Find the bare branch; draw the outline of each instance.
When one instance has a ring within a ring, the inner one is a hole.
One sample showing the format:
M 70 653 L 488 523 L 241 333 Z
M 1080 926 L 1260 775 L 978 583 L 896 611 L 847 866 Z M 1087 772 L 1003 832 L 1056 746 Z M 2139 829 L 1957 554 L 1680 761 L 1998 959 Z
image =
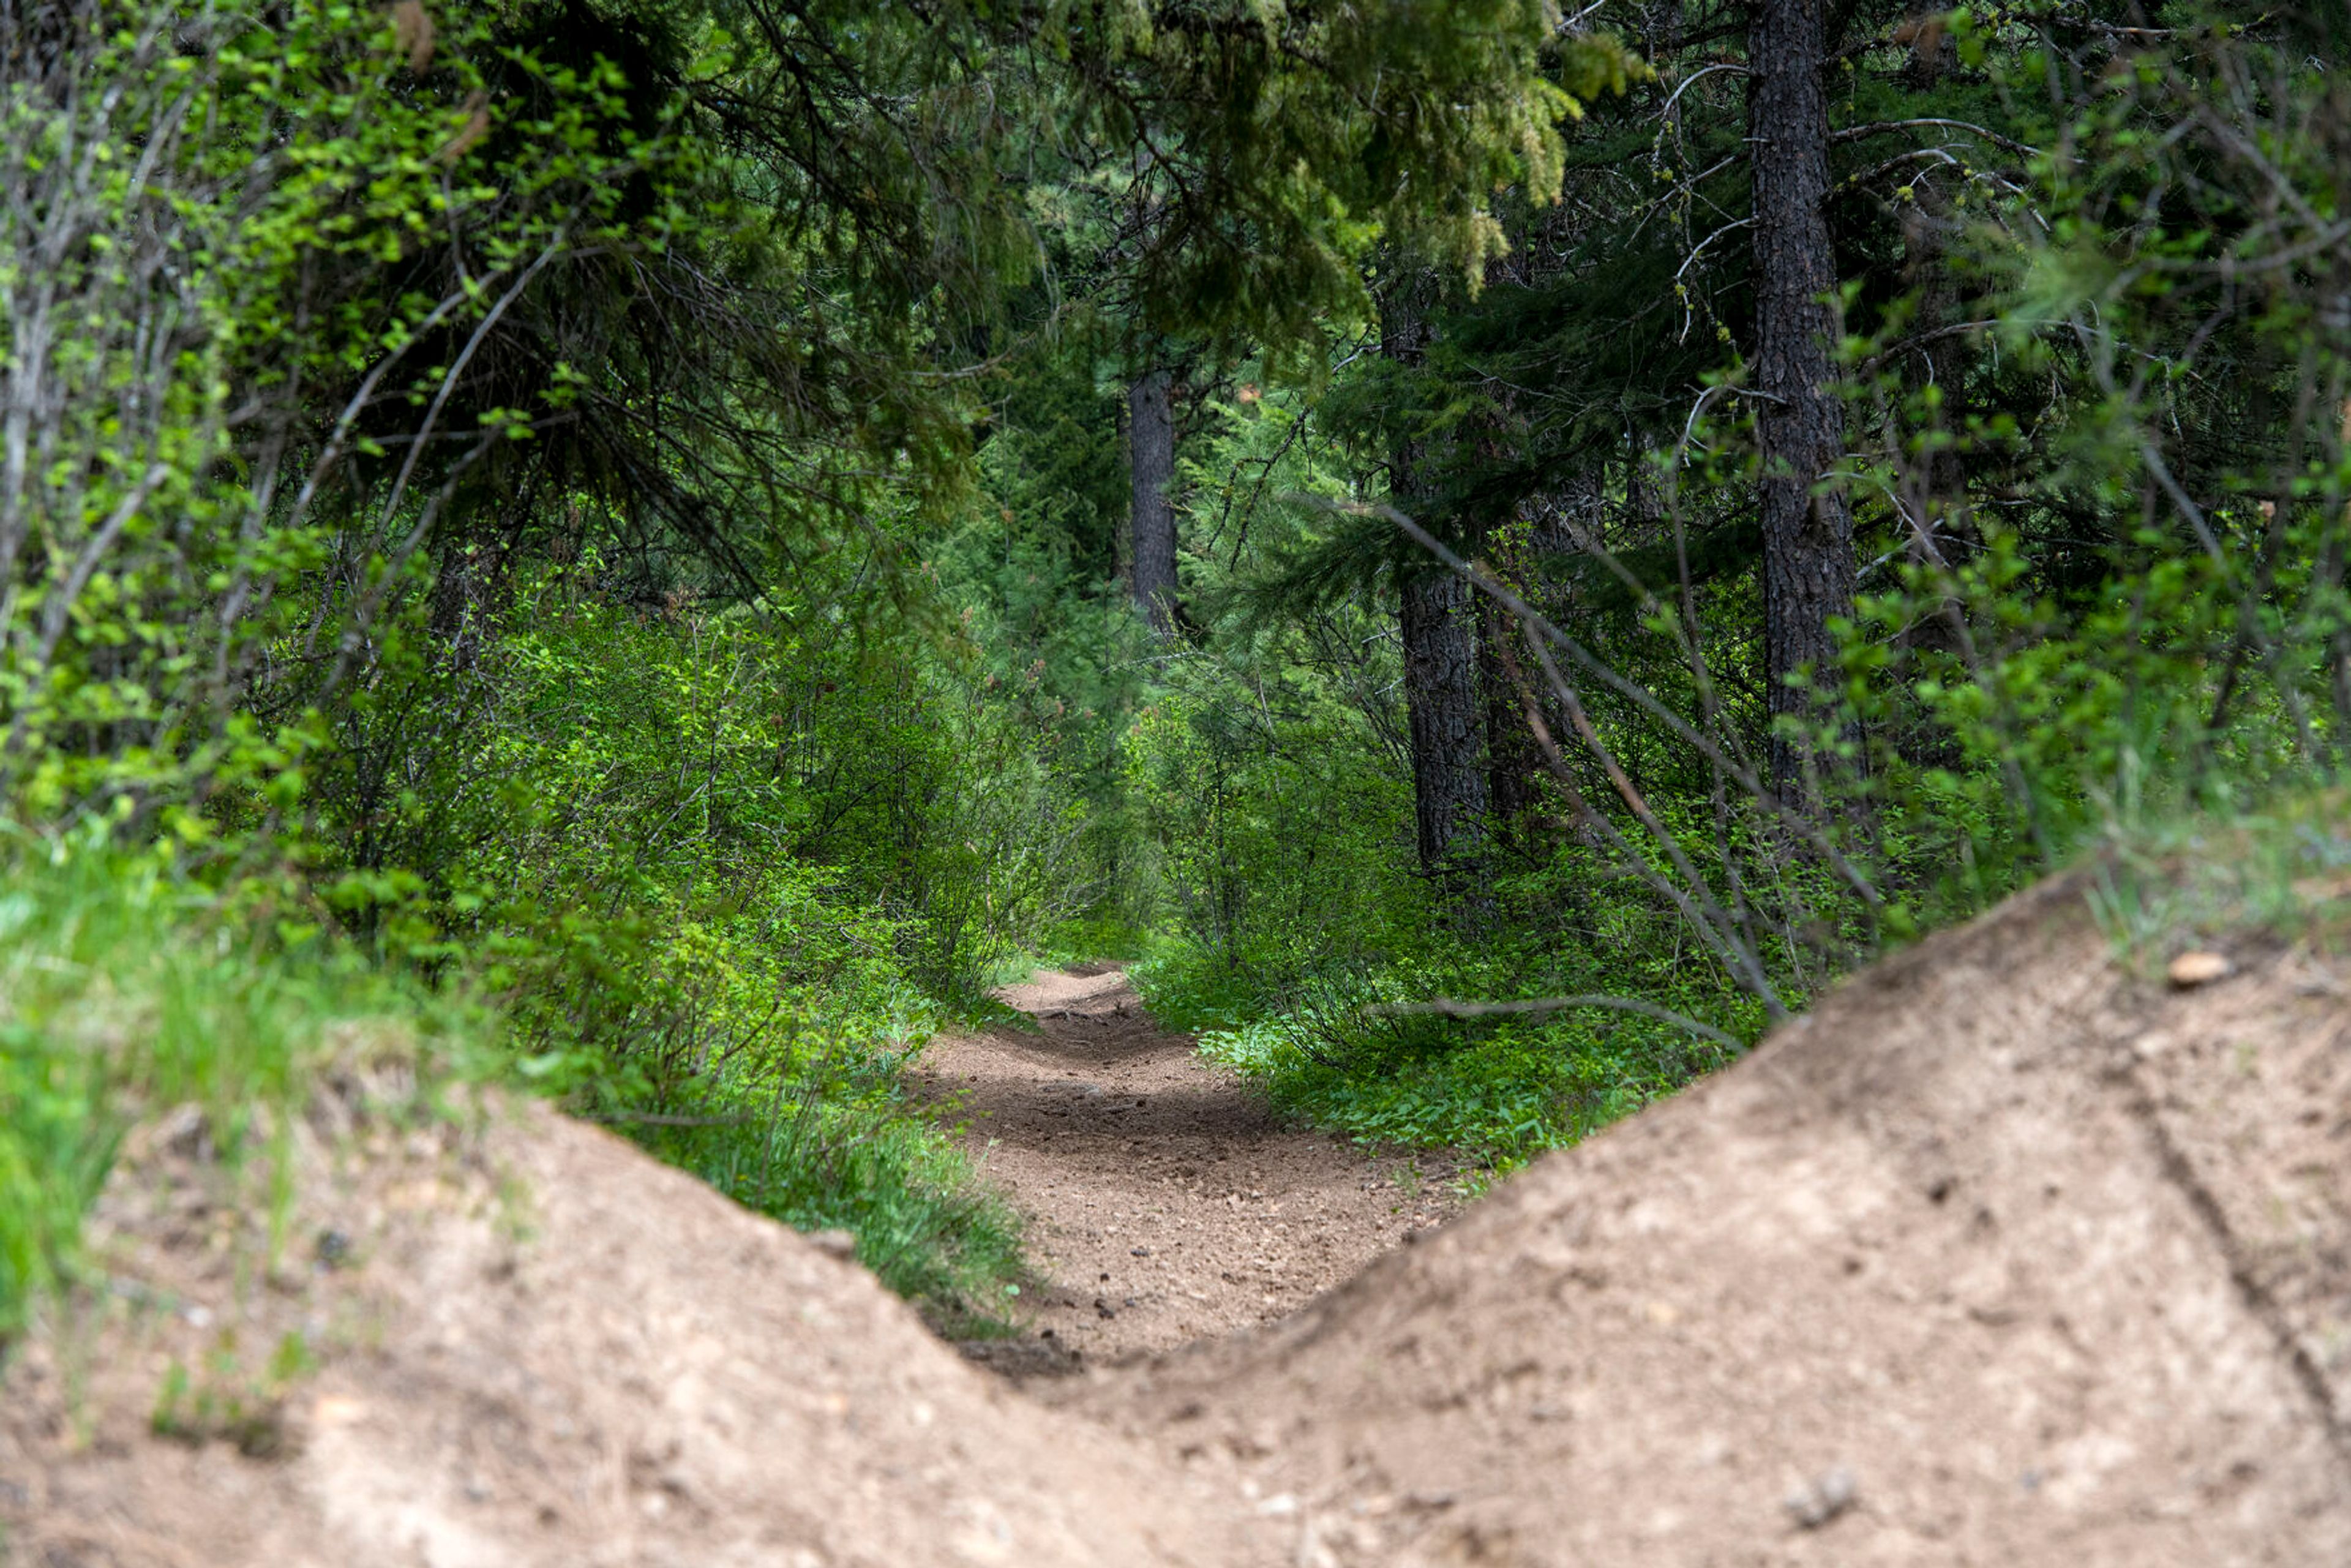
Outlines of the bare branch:
M 1965 131 L 2020 157 L 2039 156 L 2042 151 L 1975 123 L 1941 117 L 1921 117 L 1894 121 L 1883 121 L 1851 127 L 1831 133 L 1831 143 L 1842 143 L 1906 130 L 1936 128 Z

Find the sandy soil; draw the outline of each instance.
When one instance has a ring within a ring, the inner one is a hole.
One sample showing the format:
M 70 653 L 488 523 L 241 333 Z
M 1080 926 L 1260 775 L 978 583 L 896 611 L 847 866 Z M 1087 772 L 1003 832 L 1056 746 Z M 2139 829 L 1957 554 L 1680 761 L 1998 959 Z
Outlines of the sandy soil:
M 1358 1155 L 1271 1125 L 1126 1005 L 1114 975 L 1042 979 L 1024 997 L 1047 1030 L 943 1047 L 933 1071 L 961 1089 L 992 1169 L 1035 1214 L 1060 1292 L 1039 1323 L 1086 1354 L 1082 1375 L 1009 1381 L 958 1358 L 864 1273 L 601 1134 L 528 1108 L 466 1127 L 307 1129 L 300 1203 L 285 1245 L 266 1254 L 251 1207 L 181 1120 L 147 1131 L 119 1169 L 96 1225 L 108 1290 L 72 1336 L 43 1338 L 0 1387 L 0 1556 L 44 1568 L 114 1564 L 1127 1564 L 1243 1568 L 1734 1568 L 1862 1564 L 2149 1568 L 2351 1563 L 2351 964 L 2310 946 L 2245 937 L 2219 980 L 2183 991 L 2118 967 L 2073 882 L 2057 882 L 1866 972 L 1717 1078 L 1523 1174 L 1405 1248 L 1385 1245 L 1426 1216 Z M 176 1362 L 215 1397 L 173 1434 L 152 1422 Z M 311 1353 L 277 1379 L 258 1372 L 295 1331 Z M 1283 1316 L 1277 1310 L 1368 1256 L 1359 1272 Z
M 11 1369 L 0 1406 L 0 1559 L 37 1568 L 250 1564 L 256 1568 L 485 1568 L 624 1564 L 655 1568 L 943 1568 L 973 1564 L 1254 1568 L 1247 1516 L 1134 1446 L 1032 1407 L 941 1343 L 870 1275 L 600 1132 L 531 1106 L 501 1108 L 481 1127 L 374 1132 L 304 1155 L 303 1198 L 274 1267 L 257 1272 L 255 1191 L 203 1158 L 199 1128 L 134 1151 L 111 1185 L 95 1229 L 112 1288 L 72 1341 L 46 1341 Z M 316 1367 L 276 1387 L 267 1368 L 288 1334 L 299 1334 Z M 175 1365 L 193 1375 L 177 1436 L 152 1422 Z
M 1229 1074 L 1199 1058 L 1189 1037 L 1159 1029 L 1117 967 L 1090 966 L 1082 972 L 1044 972 L 999 994 L 1039 1023 L 1038 1033 L 1007 1027 L 935 1041 L 920 1058 L 923 1091 L 967 1124 L 966 1139 L 987 1175 L 1031 1218 L 1031 1259 L 1047 1281 L 1028 1298 L 1029 1334 L 1019 1343 L 967 1346 L 972 1356 L 1016 1374 L 1063 1371 L 1276 1320 L 1346 1278 L 1396 1241 L 1435 1225 L 1458 1204 L 1456 1165 L 1435 1155 L 1373 1155 L 1329 1137 L 1281 1124 Z

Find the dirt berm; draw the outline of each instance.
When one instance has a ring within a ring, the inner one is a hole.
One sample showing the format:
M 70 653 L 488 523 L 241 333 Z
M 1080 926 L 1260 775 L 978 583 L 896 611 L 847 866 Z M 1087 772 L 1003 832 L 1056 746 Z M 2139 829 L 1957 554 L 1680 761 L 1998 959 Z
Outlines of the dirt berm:
M 252 1564 L 254 1568 L 566 1568 L 620 1563 L 679 1568 L 905 1568 L 976 1564 L 1214 1568 L 1254 1563 L 1238 1524 L 1208 1489 L 1108 1433 L 1081 1433 L 964 1361 L 867 1273 L 602 1133 L 531 1106 L 501 1108 L 478 1129 L 367 1135 L 338 1180 L 314 1148 L 287 1258 L 267 1281 L 237 1282 L 237 1260 L 256 1256 L 186 1135 L 149 1140 L 111 1183 L 95 1239 L 114 1286 L 104 1325 L 89 1343 L 46 1345 L 10 1375 L 0 1407 L 0 1531 L 24 1568 Z M 267 1367 L 285 1334 L 298 1333 L 322 1364 L 277 1391 Z M 174 1364 L 188 1370 L 186 1395 L 165 1405 Z
M 235 1281 L 198 1159 L 165 1132 L 132 1152 L 99 1226 L 116 1299 L 102 1331 L 26 1357 L 0 1403 L 0 1509 L 26 1563 L 1204 1564 L 2351 1564 L 2351 1010 L 2341 978 L 2301 946 L 2247 941 L 2230 977 L 2182 992 L 2121 969 L 2065 882 L 1866 972 L 1729 1072 L 1505 1184 L 1492 1197 L 1272 1326 L 1015 1394 L 934 1342 L 867 1277 L 601 1134 L 536 1112 L 402 1143 L 363 1133 L 297 1222 L 336 1228 L 350 1249 L 245 1291 L 244 1346 L 299 1326 L 320 1364 L 178 1439 L 149 1429 L 171 1359 L 199 1367 L 232 1314 Z
M 2183 994 L 2121 971 L 2071 880 L 2052 884 L 1863 974 L 1728 1072 L 1573 1151 L 1544 1160 L 1421 1245 L 1393 1252 L 1282 1323 L 1084 1390 L 1077 1406 L 1245 1480 L 1290 1516 L 1297 1563 L 1982 1564 L 1985 1568 L 2351 1563 L 2351 1009 L 2342 980 L 2302 947 L 2247 946 L 2229 977 Z

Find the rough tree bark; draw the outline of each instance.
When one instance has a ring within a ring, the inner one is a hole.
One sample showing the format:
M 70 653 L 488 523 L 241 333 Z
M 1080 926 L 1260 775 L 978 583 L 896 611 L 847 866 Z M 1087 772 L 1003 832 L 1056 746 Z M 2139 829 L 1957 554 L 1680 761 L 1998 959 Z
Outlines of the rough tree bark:
M 1130 386 L 1127 427 L 1131 490 L 1130 518 L 1131 584 L 1134 600 L 1156 632 L 1165 637 L 1173 629 L 1177 590 L 1176 516 L 1170 487 L 1174 476 L 1175 442 L 1169 371 L 1155 367 L 1145 371 Z
M 1483 895 L 1484 842 L 1489 805 L 1474 608 L 1468 585 L 1454 572 L 1433 569 L 1432 562 L 1404 574 L 1399 627 L 1415 780 L 1416 842 L 1422 868 L 1444 883 L 1458 902 L 1473 906 Z M 1382 354 L 1404 364 L 1417 363 L 1428 341 L 1425 317 L 1427 279 L 1416 277 L 1400 279 L 1381 298 Z M 1390 493 L 1398 507 L 1411 514 L 1419 443 L 1405 442 L 1390 456 Z
M 1488 799 L 1475 631 L 1476 614 L 1468 583 L 1451 571 L 1431 571 L 1416 574 L 1403 586 L 1400 622 L 1409 725 L 1414 758 L 1417 848 L 1423 867 L 1447 879 L 1474 882 L 1482 863 Z
M 1750 149 L 1754 173 L 1753 255 L 1757 319 L 1755 389 L 1764 398 L 1758 411 L 1768 708 L 1774 720 L 1790 714 L 1815 726 L 1822 711 L 1817 695 L 1791 688 L 1788 678 L 1809 667 L 1817 674 L 1832 669 L 1835 650 L 1828 622 L 1853 612 L 1855 585 L 1850 509 L 1842 493 L 1812 494 L 1814 484 L 1844 455 L 1844 417 L 1830 355 L 1837 321 L 1830 298 L 1837 284 L 1823 204 L 1829 186 L 1829 129 L 1824 78 L 1824 0 L 1755 0 L 1751 15 L 1749 96 Z M 1791 800 L 1808 795 L 1807 775 L 1827 761 L 1775 735 L 1771 752 L 1775 789 Z

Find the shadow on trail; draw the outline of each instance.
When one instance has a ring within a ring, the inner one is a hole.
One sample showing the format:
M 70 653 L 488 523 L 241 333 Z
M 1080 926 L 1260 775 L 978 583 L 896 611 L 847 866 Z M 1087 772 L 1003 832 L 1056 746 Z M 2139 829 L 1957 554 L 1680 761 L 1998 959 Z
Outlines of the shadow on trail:
M 1086 965 L 1083 970 L 1044 972 L 998 996 L 1039 1021 L 1041 1033 L 1000 1027 L 935 1040 L 915 1065 L 918 1090 L 954 1124 L 985 1175 L 1029 1217 L 1037 1283 L 1024 1291 L 1020 1309 L 1034 1343 L 985 1359 L 1015 1376 L 1162 1349 L 1266 1322 L 1289 1312 L 1453 1207 L 1450 1163 L 1439 1155 L 1372 1155 L 1322 1134 L 1283 1123 L 1247 1083 L 1199 1055 L 1191 1038 L 1159 1028 L 1116 965 Z
M 1102 1066 L 1161 1055 L 1191 1053 L 1188 1040 L 1158 1032 L 1146 1019 L 1110 1014 L 1044 1019 L 1042 1032 L 1032 1032 L 1004 1024 L 991 1025 L 983 1031 L 985 1037 L 1010 1051 L 1081 1071 L 1089 1065 Z
M 953 1117 L 998 1142 L 1034 1148 L 1053 1147 L 1066 1159 L 1099 1158 L 1107 1165 L 1207 1165 L 1301 1135 L 1238 1083 L 1210 1083 L 1136 1093 L 1114 1092 L 1081 1077 L 1045 1082 L 985 1077 L 938 1082 L 937 1098 L 953 1108 Z

